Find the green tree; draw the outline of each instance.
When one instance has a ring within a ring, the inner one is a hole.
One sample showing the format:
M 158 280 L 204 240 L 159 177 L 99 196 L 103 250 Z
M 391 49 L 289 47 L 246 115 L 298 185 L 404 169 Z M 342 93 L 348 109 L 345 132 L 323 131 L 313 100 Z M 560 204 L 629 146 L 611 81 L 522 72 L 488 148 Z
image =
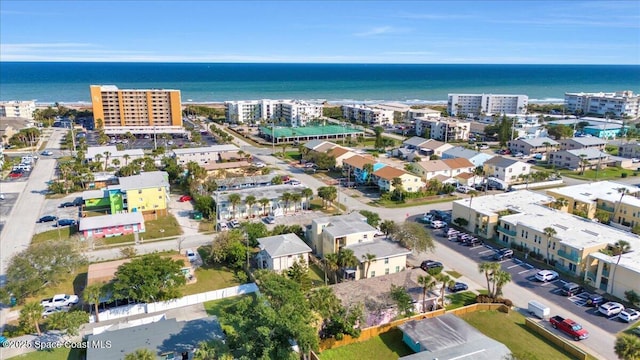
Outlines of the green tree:
M 402 179 L 398 177 L 392 179 L 391 185 L 393 186 L 393 190 L 392 192 L 393 196 L 396 200 L 403 201 L 404 195 L 404 191 Z
M 363 165 L 363 170 L 366 175 L 366 181 L 368 185 L 370 185 L 372 178 L 372 173 L 374 172 L 374 168 L 372 163 L 367 163 Z M 349 182 L 352 180 L 348 179 L 348 183 Z
M 308 295 L 308 299 L 311 310 L 317 312 L 324 319 L 328 319 L 342 307 L 342 304 L 335 294 L 332 288 L 327 286 L 324 286 L 311 290 Z
M 384 131 L 384 128 L 380 126 L 377 126 L 373 129 L 375 133 L 375 141 L 374 145 L 375 149 L 382 149 L 384 146 L 383 139 L 382 135 Z
M 442 283 L 440 290 L 440 302 L 443 309 L 445 305 L 444 299 L 445 289 L 450 287 L 454 285 L 456 283 L 455 282 L 450 276 L 445 273 L 440 273 L 435 276 L 436 280 Z
M 237 229 L 234 230 L 220 233 L 215 237 L 212 243 L 210 256 L 208 260 L 210 264 L 225 264 L 234 269 L 241 269 L 246 262 L 247 252 L 243 233 Z
M 550 246 L 551 238 L 557 234 L 556 230 L 552 227 L 545 227 L 543 230 L 547 240 L 546 253 L 546 258 L 544 262 L 549 263 L 550 258 L 549 257 L 549 250 Z
M 258 201 L 262 207 L 263 213 L 263 215 L 267 215 L 266 209 L 267 205 L 269 205 L 271 201 L 269 199 L 265 198 L 262 198 L 259 200 Z
M 636 336 L 627 334 L 622 334 L 617 337 L 614 347 L 614 351 L 619 358 L 623 360 L 636 360 L 640 359 L 640 338 Z
M 297 283 L 304 292 L 308 291 L 312 286 L 312 282 L 309 273 L 309 269 L 306 263 L 302 260 L 303 261 L 294 261 L 291 267 L 287 270 L 286 275 L 292 280 Z
M 556 209 L 560 210 L 567 206 L 568 204 L 568 200 L 562 197 L 557 199 L 552 203 L 552 207 Z
M 334 277 L 334 284 L 338 283 L 337 273 L 340 268 L 338 260 L 338 254 L 336 253 L 330 253 L 325 255 L 323 260 L 325 272 L 325 280 L 328 275 L 328 274 L 333 273 Z
M 402 318 L 409 317 L 413 315 L 413 311 L 412 298 L 407 292 L 405 288 L 401 286 L 398 286 L 391 284 L 390 295 L 391 299 L 395 302 L 398 310 L 398 318 Z
M 631 251 L 631 246 L 629 242 L 624 240 L 618 240 L 614 245 L 612 251 L 614 256 L 617 256 L 616 266 L 613 270 L 611 280 L 611 293 L 614 293 L 615 279 L 616 271 L 618 267 L 622 255 Z
M 385 235 L 387 237 L 398 230 L 398 225 L 392 220 L 383 220 L 380 225 L 380 231 L 382 231 Z
M 573 129 L 571 126 L 559 124 L 555 125 L 549 126 L 547 130 L 549 135 L 553 137 L 557 140 L 567 138 L 569 138 L 573 136 Z
M 95 316 L 95 321 L 99 323 L 99 306 L 101 298 L 105 295 L 104 284 L 99 283 L 95 283 L 85 287 L 82 293 L 83 301 L 88 304 L 94 306 Z
M 301 202 L 302 196 L 301 194 L 296 192 L 291 194 L 291 201 L 293 202 L 294 206 L 294 211 L 297 211 L 297 204 L 300 204 Z
M 305 199 L 305 201 L 307 204 L 306 208 L 308 211 L 309 207 L 309 200 L 310 198 L 313 194 L 313 190 L 309 188 L 304 188 L 301 193 L 301 194 Z
M 340 269 L 351 268 L 356 268 L 360 263 L 358 259 L 354 254 L 353 249 L 348 249 L 343 247 L 339 250 L 338 255 L 338 264 Z
M 124 358 L 124 360 L 156 360 L 157 358 L 156 354 L 150 350 L 146 348 L 136 349 L 133 353 L 126 354 Z
M 625 187 L 618 187 L 620 188 L 616 188 L 616 190 L 620 196 L 619 200 L 618 200 L 612 216 L 614 222 L 622 223 L 620 222 L 622 222 L 617 216 L 620 210 L 624 196 L 630 193 L 630 191 Z M 617 221 L 615 220 L 618 219 Z
M 624 295 L 626 300 L 633 305 L 638 306 L 636 305 L 640 304 L 640 296 L 636 291 L 632 290 L 627 290 L 629 291 L 625 291 Z
M 377 228 L 381 220 L 379 214 L 366 210 L 361 210 L 360 213 L 361 214 L 366 217 L 367 221 L 367 223 L 373 227 Z
M 248 209 L 248 216 L 251 218 L 253 215 L 253 207 L 255 203 L 256 205 L 257 200 L 255 196 L 251 195 L 248 195 L 245 199 L 245 203 Z
M 241 227 L 244 231 L 248 237 L 248 240 L 251 247 L 257 246 L 257 239 L 269 236 L 269 232 L 266 226 L 263 222 L 245 222 L 241 224 Z
M 78 311 L 65 312 L 63 311 L 54 313 L 47 317 L 46 321 L 48 330 L 57 330 L 61 331 L 66 334 L 73 336 L 77 336 L 79 332 L 81 326 L 88 322 L 88 318 L 86 312 L 77 310 Z
M 284 204 L 284 213 L 286 214 L 289 207 L 289 203 L 291 200 L 291 196 L 292 194 L 288 192 L 283 192 L 280 198 L 280 199 Z
M 395 241 L 399 242 L 401 245 L 411 250 L 419 252 L 432 251 L 435 247 L 434 242 L 431 236 L 421 224 L 414 222 L 406 222 L 401 225 L 391 234 L 391 238 Z
M 333 201 L 337 198 L 337 188 L 333 186 L 322 186 L 324 187 L 319 187 L 317 190 L 318 196 L 323 199 L 323 207 L 331 206 Z
M 363 255 L 362 256 L 362 260 L 366 265 L 365 264 L 365 269 L 364 278 L 368 278 L 369 274 L 369 270 L 371 263 L 375 261 L 376 260 L 376 256 L 375 254 L 367 253 Z
M 175 261 L 170 258 L 162 257 L 157 254 L 149 254 L 132 260 L 119 266 L 115 274 L 112 287 L 114 297 L 117 299 L 131 299 L 145 303 L 169 300 L 179 298 L 181 294 L 180 288 L 186 284 L 186 279 L 182 272 L 184 265 L 182 260 Z
M 205 196 L 195 195 L 194 210 L 201 212 L 204 218 L 209 219 L 213 219 L 215 212 L 215 203 L 214 199 L 210 196 L 204 195 Z
M 426 300 L 426 295 L 428 291 L 432 290 L 436 287 L 437 283 L 436 279 L 435 279 L 430 275 L 426 274 L 428 275 L 419 275 L 417 279 L 418 284 L 422 287 L 423 293 L 422 309 L 425 310 L 426 306 L 425 304 Z
M 237 205 L 242 201 L 241 196 L 241 195 L 236 193 L 232 193 L 228 195 L 228 197 L 227 201 L 231 204 L 232 208 L 232 218 L 234 218 L 237 216 L 236 211 Z
M 42 316 L 42 312 L 44 311 L 44 307 L 37 302 L 30 302 L 26 303 L 20 311 L 19 320 L 19 324 L 22 330 L 29 334 L 34 331 L 39 335 L 41 335 L 41 331 L 39 322 Z
M 483 262 L 478 265 L 479 272 L 485 275 L 486 280 L 487 284 L 487 290 L 490 297 L 494 297 L 495 289 L 491 286 L 494 282 L 494 276 L 497 271 L 500 270 L 500 264 L 496 262 Z
M 499 270 L 495 272 L 493 278 L 495 282 L 494 288 L 494 292 L 493 297 L 496 298 L 500 297 L 502 294 L 502 289 L 507 283 L 511 282 L 512 278 L 510 273 L 505 271 L 501 269 L 499 269 Z

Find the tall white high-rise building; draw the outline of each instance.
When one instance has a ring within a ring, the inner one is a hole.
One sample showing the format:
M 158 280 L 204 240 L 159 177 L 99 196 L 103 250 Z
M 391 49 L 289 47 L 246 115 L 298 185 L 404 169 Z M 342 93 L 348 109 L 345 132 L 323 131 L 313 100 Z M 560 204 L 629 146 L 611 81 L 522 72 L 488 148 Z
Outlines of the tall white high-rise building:
M 275 100 L 264 99 L 260 100 L 225 101 L 225 113 L 227 121 L 235 123 L 257 123 L 261 121 L 265 121 L 272 120 L 284 122 L 293 127 L 304 126 L 309 122 L 322 117 L 323 105 L 299 100 Z
M 35 101 L 4 101 L 0 103 L 0 117 L 16 117 L 28 119 L 33 119 L 33 115 L 36 109 Z
M 458 114 L 476 116 L 483 114 L 525 114 L 528 104 L 528 95 L 505 95 L 483 94 L 448 94 L 448 100 L 447 109 L 450 115 L 457 116 Z
M 565 93 L 565 107 L 567 112 L 572 113 L 579 112 L 583 114 L 593 114 L 606 115 L 610 114 L 617 117 L 624 116 L 628 116 L 632 118 L 637 118 L 640 114 L 640 95 L 636 95 L 631 91 L 620 91 L 613 93 Z

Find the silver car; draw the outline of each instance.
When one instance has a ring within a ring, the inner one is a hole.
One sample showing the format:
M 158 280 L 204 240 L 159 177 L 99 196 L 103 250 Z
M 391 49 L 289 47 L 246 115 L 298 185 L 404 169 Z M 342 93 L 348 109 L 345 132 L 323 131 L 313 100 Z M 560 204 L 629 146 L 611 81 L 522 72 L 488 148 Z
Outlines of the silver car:
M 598 310 L 600 313 L 608 317 L 621 313 L 625 308 L 622 304 L 615 302 L 608 302 L 606 303 L 601 305 Z

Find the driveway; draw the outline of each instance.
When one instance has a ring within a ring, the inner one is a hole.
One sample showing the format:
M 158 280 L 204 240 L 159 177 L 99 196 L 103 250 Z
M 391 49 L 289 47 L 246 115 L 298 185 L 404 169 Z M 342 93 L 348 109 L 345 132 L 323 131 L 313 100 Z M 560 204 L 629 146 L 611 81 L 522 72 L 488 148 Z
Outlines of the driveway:
M 171 195 L 170 198 L 169 208 L 169 212 L 175 216 L 183 231 L 183 235 L 185 236 L 198 234 L 199 225 L 199 221 L 191 219 L 191 215 L 193 211 L 193 205 L 192 201 L 182 202 L 178 201 L 181 195 Z

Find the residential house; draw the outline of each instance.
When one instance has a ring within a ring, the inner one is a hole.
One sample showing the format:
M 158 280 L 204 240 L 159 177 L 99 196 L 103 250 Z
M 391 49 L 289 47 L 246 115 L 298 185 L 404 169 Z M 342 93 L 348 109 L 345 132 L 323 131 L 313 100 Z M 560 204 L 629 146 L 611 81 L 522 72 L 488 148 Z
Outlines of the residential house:
M 171 154 L 176 158 L 178 165 L 185 165 L 190 162 L 194 162 L 202 166 L 211 163 L 216 163 L 222 160 L 221 155 L 226 152 L 232 152 L 236 153 L 240 149 L 234 145 L 225 144 L 223 145 L 216 145 L 205 147 L 189 148 L 173 149 Z
M 635 226 L 640 224 L 640 188 L 634 186 L 608 181 L 599 181 L 564 187 L 551 189 L 547 190 L 547 194 L 557 199 L 564 199 L 568 203 L 560 209 L 571 213 L 579 213 L 591 219 L 596 218 L 596 212 L 605 213 L 608 215 L 610 225 L 623 228 L 629 230 Z
M 406 270 L 407 257 L 412 251 L 403 247 L 396 242 L 385 239 L 376 238 L 375 240 L 351 244 L 344 247 L 353 251 L 354 255 L 360 262 L 356 269 L 348 269 L 346 272 L 346 277 L 355 280 L 366 278 L 372 278 L 378 276 L 387 275 L 400 272 Z M 375 256 L 372 260 L 367 260 L 367 254 L 371 254 Z
M 468 174 L 473 175 L 475 167 L 469 160 L 462 158 L 450 158 L 452 159 L 438 160 L 430 160 L 414 163 L 413 168 L 416 173 L 427 180 L 435 178 L 442 182 L 442 176 L 446 179 L 445 181 L 463 174 Z
M 145 232 L 145 227 L 143 215 L 139 212 L 127 212 L 101 216 L 85 217 L 81 218 L 79 224 L 79 230 L 85 239 L 92 238 L 105 238 L 136 233 L 141 233 Z
M 522 181 L 523 176 L 528 176 L 531 171 L 531 164 L 520 161 L 516 159 L 499 156 L 495 156 L 484 163 L 483 167 L 485 176 L 497 178 L 508 184 L 511 184 Z
M 374 172 L 379 169 L 385 166 L 385 164 L 375 162 L 372 158 L 359 155 L 355 155 L 343 160 L 342 173 L 348 176 L 349 179 L 354 178 L 356 182 L 361 183 L 368 182 L 370 174 L 365 170 L 365 164 L 372 164 Z
M 416 136 L 404 141 L 402 147 L 394 150 L 394 155 L 407 160 L 412 161 L 415 156 L 424 157 L 428 157 L 435 155 L 441 158 L 443 152 L 452 148 L 453 148 L 453 145 L 432 139 L 426 139 Z
M 138 175 L 118 178 L 118 185 L 110 185 L 105 188 L 98 190 L 90 190 L 84 191 L 82 196 L 86 210 L 91 211 L 105 211 L 111 214 L 115 214 L 123 212 L 141 212 L 146 220 L 154 220 L 161 216 L 166 216 L 168 212 L 167 208 L 169 200 L 169 190 L 168 173 L 161 171 L 154 171 L 150 172 L 144 172 Z
M 316 218 L 312 220 L 311 228 L 307 230 L 306 236 L 314 252 L 321 256 L 332 253 L 337 253 L 341 247 L 349 245 L 373 240 L 378 230 L 367 223 L 365 219 L 367 218 L 356 212 L 345 215 Z
M 443 152 L 442 157 L 443 161 L 444 159 L 463 158 L 469 160 L 475 167 L 482 166 L 484 162 L 493 157 L 493 155 L 468 149 L 460 146 L 449 149 Z
M 336 168 L 342 168 L 343 166 L 344 160 L 356 155 L 353 151 L 347 148 L 341 147 L 338 146 L 327 151 L 327 154 L 335 159 L 336 163 Z
M 259 244 L 260 251 L 256 258 L 260 269 L 267 269 L 279 272 L 285 271 L 291 267 L 295 262 L 308 265 L 309 261 L 309 254 L 312 250 L 308 245 L 295 234 L 290 233 L 274 236 L 259 238 L 257 240 Z
M 235 190 L 220 191 L 216 191 L 212 196 L 216 205 L 216 213 L 220 221 L 231 219 L 240 219 L 254 217 L 264 215 L 281 216 L 291 212 L 299 211 L 305 208 L 306 204 L 309 199 L 302 198 L 300 202 L 296 202 L 292 201 L 286 202 L 282 200 L 283 194 L 287 193 L 292 194 L 301 194 L 303 187 L 284 184 L 282 185 L 276 185 L 247 187 Z M 230 202 L 228 197 L 232 194 L 240 195 L 241 201 L 236 204 Z M 253 204 L 246 204 L 246 198 L 252 195 L 257 201 Z M 264 205 L 259 201 L 263 199 L 269 200 Z
M 559 150 L 572 150 L 579 149 L 594 148 L 599 150 L 604 151 L 606 143 L 606 141 L 596 137 L 576 137 L 572 138 L 563 139 L 559 140 L 560 146 Z
M 156 320 L 152 322 L 137 322 L 143 325 L 116 324 L 106 328 L 104 332 L 88 335 L 87 344 L 101 344 L 105 346 L 88 346 L 86 352 L 86 360 L 122 360 L 126 354 L 130 354 L 141 348 L 149 349 L 153 354 L 153 359 L 189 359 L 201 343 L 209 343 L 216 340 L 223 340 L 225 336 L 216 316 L 212 316 L 188 321 L 179 321 L 174 318 L 167 319 L 163 316 L 160 320 Z
M 2 121 L 0 121 L 0 140 L 3 145 L 7 145 L 12 136 L 19 132 L 21 130 L 25 128 L 33 127 L 33 121 L 20 118 L 2 118 Z
M 389 166 L 385 166 L 377 170 L 372 173 L 373 181 L 377 184 L 381 191 L 386 191 L 390 192 L 394 190 L 393 180 L 396 178 L 400 179 L 402 183 L 402 188 L 407 192 L 412 193 L 420 191 L 426 184 L 422 181 L 420 177 L 400 169 Z
M 132 149 L 118 150 L 115 145 L 109 145 L 107 146 L 102 146 L 88 147 L 85 156 L 85 160 L 89 162 L 98 161 L 108 165 L 107 167 L 114 167 L 118 168 L 129 164 L 134 160 L 139 159 L 144 157 L 144 149 Z
M 609 155 L 595 148 L 587 148 L 585 149 L 569 150 L 554 152 L 549 155 L 549 163 L 558 168 L 565 168 L 573 170 L 589 169 L 598 166 L 604 166 L 612 162 Z
M 638 142 L 634 141 L 633 142 L 623 143 L 618 146 L 618 156 L 624 157 L 627 158 L 631 158 L 640 159 L 640 145 Z
M 403 360 L 446 359 L 467 359 L 484 360 L 505 359 L 510 357 L 512 351 L 501 343 L 483 334 L 471 325 L 453 314 L 445 314 L 439 316 L 417 320 L 412 320 L 398 326 L 403 334 L 403 342 L 416 353 L 399 358 Z
M 328 143 L 327 141 L 318 139 L 314 139 L 309 141 L 304 144 L 304 147 L 310 151 L 317 150 L 315 149 L 322 145 Z
M 523 139 L 517 139 L 509 141 L 507 145 L 510 150 L 513 154 L 521 153 L 525 155 L 543 154 L 544 156 L 548 152 L 558 151 L 559 143 L 547 137 L 541 137 L 543 138 Z

